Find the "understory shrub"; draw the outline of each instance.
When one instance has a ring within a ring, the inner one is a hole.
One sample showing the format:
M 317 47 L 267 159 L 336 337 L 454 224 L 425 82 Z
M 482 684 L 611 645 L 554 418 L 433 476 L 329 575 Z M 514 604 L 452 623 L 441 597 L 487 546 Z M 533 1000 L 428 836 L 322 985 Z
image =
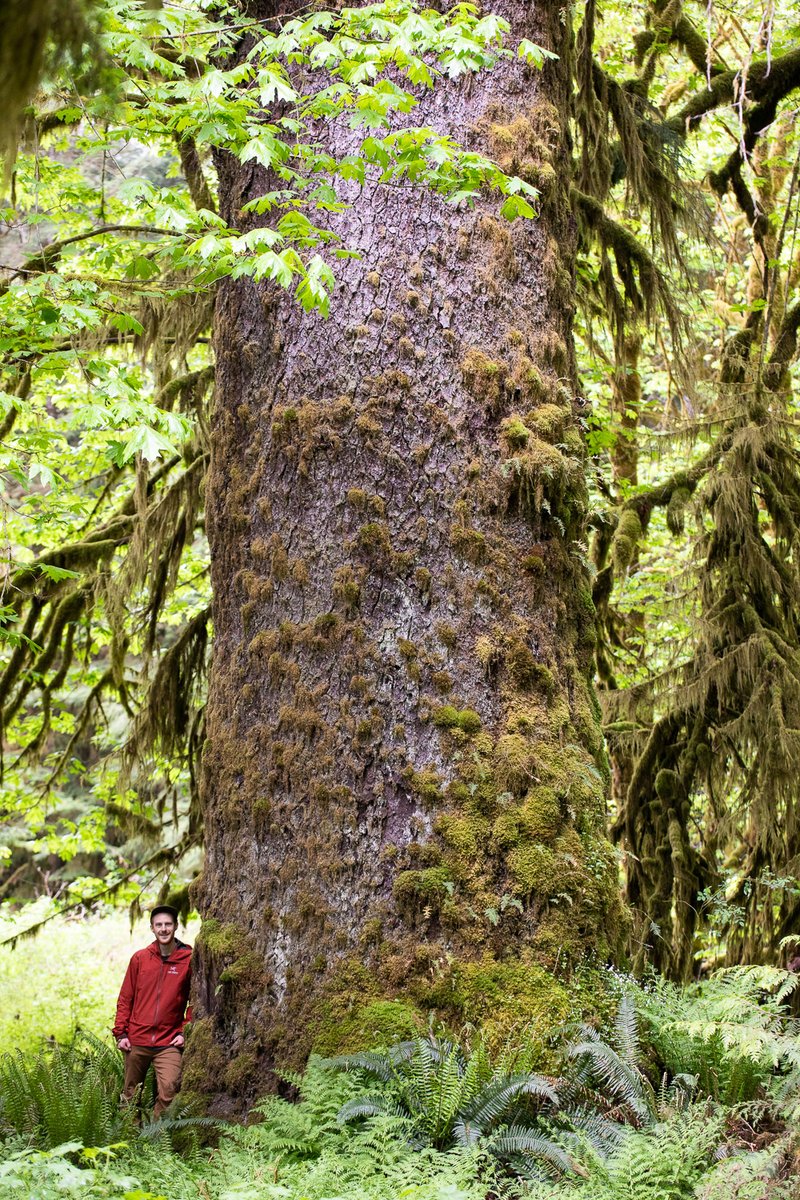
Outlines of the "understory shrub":
M 120 1053 L 89 1033 L 81 1033 L 67 1046 L 57 1046 L 26 1057 L 20 1051 L 0 1058 L 0 1127 L 24 1136 L 41 1148 L 50 1149 L 72 1142 L 82 1146 L 104 1146 L 132 1137 L 134 1129 L 134 1109 L 120 1107 L 119 1098 L 123 1083 L 124 1067 Z
M 778 968 L 759 966 L 727 968 L 704 980 L 681 988 L 659 977 L 634 990 L 635 1004 L 647 1028 L 647 1037 L 660 1068 L 672 1075 L 695 1075 L 697 1092 L 730 1106 L 764 1097 L 771 1098 L 788 1121 L 800 1121 L 800 1020 L 790 1017 L 787 1002 L 800 981 L 800 976 Z
M 427 1036 L 400 1043 L 386 1051 L 357 1053 L 321 1061 L 321 1069 L 352 1072 L 381 1087 L 350 1099 L 339 1111 L 337 1120 L 343 1124 L 379 1115 L 392 1115 L 406 1121 L 411 1142 L 443 1149 L 455 1146 L 480 1146 L 490 1155 L 517 1163 L 519 1168 L 530 1167 L 535 1174 L 560 1175 L 574 1169 L 564 1149 L 549 1137 L 545 1118 L 560 1106 L 553 1081 L 531 1071 L 509 1071 L 504 1065 L 494 1066 L 486 1047 L 480 1042 L 468 1056 L 455 1041 Z
M 573 1152 L 580 1160 L 583 1171 L 583 1178 L 530 1184 L 527 1195 L 536 1200 L 625 1200 L 689 1200 L 697 1194 L 695 1190 L 713 1163 L 721 1141 L 724 1122 L 723 1116 L 704 1104 L 695 1106 L 640 1131 L 630 1126 L 623 1130 L 619 1144 L 611 1153 L 603 1154 L 587 1140 L 573 1147 Z
M 68 1143 L 88 1148 L 105 1147 L 138 1138 L 154 1140 L 170 1150 L 174 1138 L 182 1138 L 181 1149 L 190 1145 L 200 1127 L 218 1128 L 219 1122 L 195 1114 L 178 1096 L 163 1118 L 138 1125 L 139 1113 L 135 1104 L 121 1106 L 120 1099 L 124 1078 L 123 1058 L 117 1049 L 89 1033 L 81 1032 L 66 1046 L 57 1045 L 27 1057 L 20 1052 L 0 1057 L 0 1135 L 16 1134 L 42 1150 L 56 1149 Z

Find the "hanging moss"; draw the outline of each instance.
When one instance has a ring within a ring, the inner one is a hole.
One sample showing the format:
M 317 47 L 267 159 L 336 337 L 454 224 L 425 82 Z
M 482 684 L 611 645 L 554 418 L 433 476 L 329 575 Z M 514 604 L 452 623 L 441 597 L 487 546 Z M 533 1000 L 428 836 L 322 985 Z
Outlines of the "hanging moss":
M 612 541 L 612 554 L 615 566 L 619 571 L 624 572 L 631 564 L 643 534 L 642 522 L 637 511 L 632 508 L 625 508 L 620 515 L 619 522 Z
M 585 505 L 585 484 L 581 463 L 542 439 L 532 435 L 522 450 L 504 463 L 503 468 L 509 507 L 516 506 L 532 521 L 555 518 L 565 526 L 582 513 Z
M 668 529 L 673 535 L 678 536 L 684 532 L 686 507 L 691 499 L 692 492 L 689 487 L 679 487 L 674 489 L 669 500 L 666 511 L 666 521 Z

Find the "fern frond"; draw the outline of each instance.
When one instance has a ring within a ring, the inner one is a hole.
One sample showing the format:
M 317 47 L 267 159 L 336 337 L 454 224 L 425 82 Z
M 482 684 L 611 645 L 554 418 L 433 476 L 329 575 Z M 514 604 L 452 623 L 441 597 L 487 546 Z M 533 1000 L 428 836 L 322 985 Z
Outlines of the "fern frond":
M 527 1128 L 519 1126 L 513 1126 L 494 1136 L 486 1144 L 486 1148 L 498 1157 L 509 1158 L 519 1155 L 543 1162 L 553 1169 L 556 1175 L 574 1175 L 580 1173 L 568 1153 L 553 1140 Z
M 622 1061 L 634 1068 L 638 1066 L 641 1055 L 641 1045 L 637 1012 L 633 998 L 629 993 L 625 993 L 621 998 L 615 1018 L 613 1044 Z
M 343 1125 L 361 1118 L 387 1114 L 402 1115 L 398 1105 L 391 1097 L 381 1093 L 374 1094 L 357 1097 L 347 1102 L 340 1110 L 337 1116 L 338 1124 Z
M 318 1060 L 318 1067 L 323 1070 L 351 1072 L 360 1071 L 384 1082 L 388 1082 L 393 1076 L 393 1063 L 388 1054 L 379 1052 L 365 1051 Z
M 626 1126 L 612 1120 L 600 1113 L 584 1108 L 571 1110 L 566 1114 L 576 1134 L 586 1142 L 597 1156 L 605 1160 L 618 1151 L 630 1131 L 630 1126 Z
M 556 1107 L 559 1103 L 558 1096 L 550 1081 L 541 1076 L 529 1073 L 513 1077 L 501 1078 L 484 1088 L 465 1109 L 464 1116 L 473 1125 L 485 1131 L 504 1117 L 511 1105 L 522 1096 L 530 1096 Z
M 625 1063 L 610 1045 L 600 1042 L 581 1042 L 570 1048 L 568 1052 L 571 1057 L 586 1057 L 591 1061 L 594 1074 L 601 1086 L 608 1095 L 624 1103 L 642 1122 L 647 1123 L 654 1118 L 654 1103 L 648 1094 L 649 1084 L 636 1068 Z

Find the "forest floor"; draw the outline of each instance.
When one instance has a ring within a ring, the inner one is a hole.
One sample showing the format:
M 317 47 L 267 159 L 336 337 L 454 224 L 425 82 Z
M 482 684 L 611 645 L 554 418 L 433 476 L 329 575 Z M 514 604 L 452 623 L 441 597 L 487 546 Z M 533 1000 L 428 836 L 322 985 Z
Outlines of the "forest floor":
M 269 1097 L 254 1107 L 249 1125 L 199 1124 L 197 1115 L 180 1109 L 161 1126 L 135 1123 L 119 1110 L 120 1058 L 109 1035 L 116 997 L 129 955 L 151 939 L 145 920 L 131 928 L 124 913 L 82 920 L 54 919 L 37 937 L 0 948 L 0 1200 L 518 1200 L 799 1200 L 800 1190 L 800 1029 L 765 988 L 765 967 L 682 991 L 655 979 L 647 987 L 610 975 L 620 1000 L 615 1029 L 599 1030 L 605 1074 L 583 1082 L 582 1116 L 567 1082 L 549 1111 L 540 1095 L 522 1126 L 517 1115 L 497 1121 L 491 1110 L 505 1065 L 485 1060 L 482 1088 L 467 1095 L 450 1042 L 424 1038 L 386 1084 L 360 1071 L 340 1071 L 313 1058 L 304 1076 L 293 1078 L 295 1102 Z M 458 1144 L 467 1111 L 475 1128 L 485 1119 L 486 1129 L 474 1144 Z M 43 913 L 30 907 L 21 922 L 0 921 L 0 936 L 7 937 Z M 482 1051 L 473 1044 L 461 1061 L 472 1070 Z M 360 1120 L 341 1119 L 347 1103 L 363 1113 Z M 564 1042 L 562 1071 L 568 1074 L 572 1050 Z M 540 1081 L 527 1065 L 515 1077 Z M 682 1098 L 681 1078 L 695 1079 Z M 430 1060 L 431 1045 L 446 1063 Z

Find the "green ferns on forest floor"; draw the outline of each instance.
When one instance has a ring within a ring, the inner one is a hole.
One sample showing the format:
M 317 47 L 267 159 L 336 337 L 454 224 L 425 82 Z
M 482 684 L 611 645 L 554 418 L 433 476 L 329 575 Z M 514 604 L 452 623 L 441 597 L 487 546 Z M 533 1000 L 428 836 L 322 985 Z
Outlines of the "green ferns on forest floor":
M 32 1058 L 5 1056 L 0 1069 L 0 1198 L 115 1197 L 125 1200 L 336 1200 L 514 1200 L 525 1195 L 537 1200 L 793 1200 L 800 1192 L 800 1149 L 796 1133 L 800 1077 L 797 1023 L 785 1005 L 795 980 L 785 972 L 755 967 L 726 971 L 683 990 L 655 979 L 644 986 L 611 978 L 620 1001 L 607 1029 L 582 1026 L 562 1037 L 560 1076 L 546 1079 L 532 1073 L 519 1047 L 494 1060 L 480 1043 L 467 1052 L 443 1038 L 420 1038 L 387 1049 L 326 1060 L 312 1058 L 304 1074 L 285 1079 L 299 1097 L 294 1104 L 272 1095 L 255 1106 L 252 1125 L 222 1127 L 214 1148 L 201 1148 L 195 1135 L 175 1153 L 175 1131 L 192 1121 L 178 1118 L 137 1131 L 108 1101 L 120 1084 L 114 1051 L 91 1039 Z

